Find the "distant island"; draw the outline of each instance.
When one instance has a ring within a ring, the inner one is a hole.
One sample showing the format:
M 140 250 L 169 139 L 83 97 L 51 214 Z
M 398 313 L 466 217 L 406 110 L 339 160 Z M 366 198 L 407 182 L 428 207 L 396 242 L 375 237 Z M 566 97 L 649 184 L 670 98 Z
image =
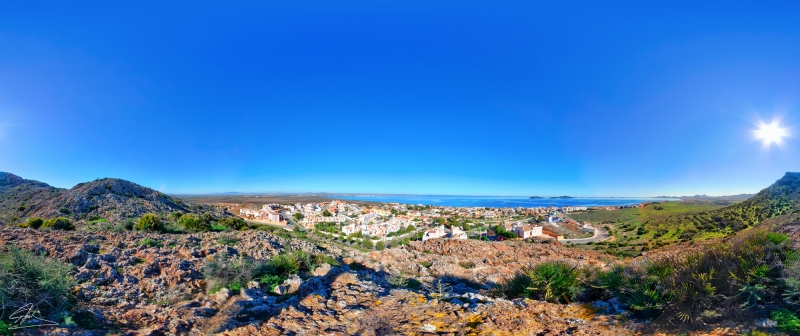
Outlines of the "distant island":
M 528 198 L 533 199 L 541 199 L 545 197 L 537 196 L 532 196 Z
M 567 196 L 559 196 L 557 197 L 552 197 L 550 198 L 559 199 L 570 199 L 575 197 Z

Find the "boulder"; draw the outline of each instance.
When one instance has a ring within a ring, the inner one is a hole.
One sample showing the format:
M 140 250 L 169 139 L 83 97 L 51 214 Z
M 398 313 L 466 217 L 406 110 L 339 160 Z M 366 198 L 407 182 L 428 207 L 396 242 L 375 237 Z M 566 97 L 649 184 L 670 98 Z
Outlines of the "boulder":
M 317 277 L 325 276 L 329 273 L 331 269 L 331 265 L 326 263 L 325 263 L 315 269 L 312 273 L 313 276 L 319 276 Z
M 283 285 L 286 286 L 287 294 L 291 294 L 297 292 L 302 284 L 303 284 L 303 280 L 297 275 L 291 275 L 288 279 L 284 281 Z

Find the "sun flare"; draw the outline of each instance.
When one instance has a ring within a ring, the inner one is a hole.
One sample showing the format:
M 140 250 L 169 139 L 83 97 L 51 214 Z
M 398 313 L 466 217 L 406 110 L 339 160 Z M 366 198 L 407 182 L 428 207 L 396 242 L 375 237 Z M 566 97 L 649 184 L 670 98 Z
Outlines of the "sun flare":
M 768 124 L 762 123 L 759 127 L 755 132 L 756 138 L 763 140 L 765 145 L 768 145 L 773 143 L 777 144 L 781 142 L 783 137 L 787 136 L 789 134 L 785 128 L 781 128 L 777 123 L 773 122 L 772 124 Z

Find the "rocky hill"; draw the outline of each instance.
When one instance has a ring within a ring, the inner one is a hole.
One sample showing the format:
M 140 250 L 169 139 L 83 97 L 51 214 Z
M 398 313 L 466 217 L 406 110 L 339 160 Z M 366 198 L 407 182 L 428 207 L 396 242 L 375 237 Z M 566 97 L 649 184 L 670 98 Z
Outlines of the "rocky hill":
M 110 178 L 106 178 L 79 184 L 70 189 L 55 188 L 39 181 L 27 180 L 10 173 L 0 172 L 0 223 L 14 224 L 31 217 L 50 218 L 65 216 L 77 221 L 95 218 L 101 218 L 111 221 L 116 221 L 139 217 L 147 213 L 168 213 L 176 211 L 186 213 L 210 213 L 217 217 L 225 216 L 223 212 L 211 207 L 195 204 L 125 180 Z

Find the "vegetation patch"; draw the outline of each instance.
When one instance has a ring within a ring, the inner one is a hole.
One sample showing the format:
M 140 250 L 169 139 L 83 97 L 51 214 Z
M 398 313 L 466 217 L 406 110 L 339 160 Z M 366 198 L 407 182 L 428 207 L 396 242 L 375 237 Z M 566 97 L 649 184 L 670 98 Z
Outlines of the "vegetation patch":
M 582 289 L 580 282 L 582 273 L 577 267 L 564 261 L 552 261 L 525 267 L 506 283 L 496 288 L 507 297 L 516 297 L 523 295 L 533 299 L 541 300 L 551 302 L 571 302 L 574 298 Z
M 135 227 L 136 230 L 144 231 L 157 232 L 163 232 L 165 229 L 165 227 L 159 216 L 155 214 L 145 214 L 136 222 Z
M 73 266 L 35 254 L 12 245 L 6 252 L 0 252 L 0 320 L 7 320 L 18 309 L 25 307 L 32 307 L 40 313 L 42 317 L 57 321 L 57 316 L 69 309 L 71 305 L 71 289 L 77 284 L 71 275 Z
M 244 230 L 248 228 L 248 226 L 245 220 L 241 218 L 237 217 L 227 217 L 229 218 L 224 218 L 217 223 L 224 229 L 225 228 L 232 230 Z
M 200 217 L 194 214 L 184 214 L 177 220 L 178 224 L 188 231 L 195 232 L 205 232 L 211 230 L 211 224 L 207 221 Z
M 203 267 L 203 273 L 208 283 L 207 290 L 213 292 L 221 288 L 226 287 L 236 292 L 250 281 L 257 281 L 271 289 L 274 285 L 281 284 L 288 276 L 302 272 L 311 272 L 324 263 L 339 265 L 335 259 L 323 255 L 311 254 L 301 251 L 295 251 L 276 256 L 267 261 L 255 260 L 245 256 L 231 256 L 221 255 L 207 262 Z
M 778 328 L 782 330 L 794 333 L 800 333 L 800 318 L 795 314 L 793 312 L 786 309 L 779 309 L 771 312 L 770 316 L 774 321 L 778 323 Z
M 70 220 L 64 217 L 56 217 L 58 218 L 53 218 L 43 222 L 41 227 L 46 229 L 63 230 L 75 230 L 75 226 L 71 222 Z
M 162 242 L 158 240 L 150 238 L 144 238 L 135 245 L 138 246 L 144 246 L 152 248 L 155 247 L 159 247 L 159 248 L 163 246 Z
M 225 245 L 232 246 L 236 245 L 240 240 L 234 235 L 226 233 L 221 233 L 223 234 L 220 234 L 218 239 L 218 243 Z
M 458 263 L 461 267 L 466 269 L 470 269 L 475 267 L 475 264 L 472 262 L 468 262 L 464 261 L 466 262 L 460 262 Z

